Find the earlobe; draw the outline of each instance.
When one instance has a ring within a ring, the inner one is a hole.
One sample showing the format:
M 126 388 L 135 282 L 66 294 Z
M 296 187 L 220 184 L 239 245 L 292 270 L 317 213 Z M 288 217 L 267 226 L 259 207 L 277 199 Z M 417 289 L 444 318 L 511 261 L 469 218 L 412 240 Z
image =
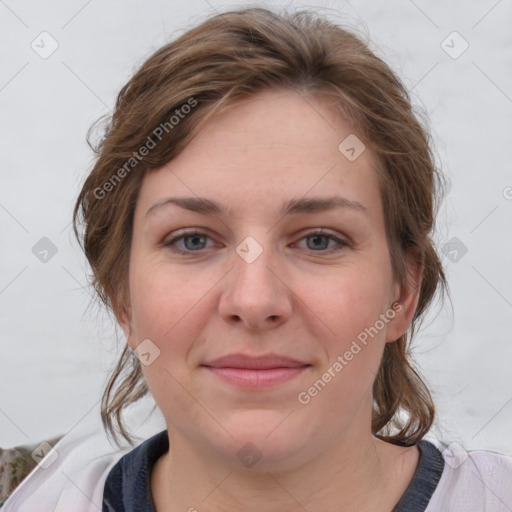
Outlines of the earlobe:
M 392 308 L 395 312 L 395 316 L 389 324 L 386 333 L 386 342 L 393 342 L 400 338 L 408 329 L 414 317 L 418 304 L 421 288 L 421 284 L 423 272 L 423 260 L 416 254 L 411 252 L 405 256 L 406 276 L 403 284 L 397 286 Z
M 131 315 L 129 309 L 123 306 L 118 310 L 115 311 L 115 316 L 125 335 L 126 339 L 128 343 L 132 349 L 134 348 L 133 343 Z
M 119 321 L 119 322 L 127 340 L 129 340 L 132 331 L 131 329 L 131 325 L 129 322 L 123 321 Z
M 126 341 L 130 347 L 134 350 L 135 350 L 136 346 L 135 339 L 134 337 L 132 328 L 131 323 L 122 323 L 121 326 L 125 335 L 126 339 Z

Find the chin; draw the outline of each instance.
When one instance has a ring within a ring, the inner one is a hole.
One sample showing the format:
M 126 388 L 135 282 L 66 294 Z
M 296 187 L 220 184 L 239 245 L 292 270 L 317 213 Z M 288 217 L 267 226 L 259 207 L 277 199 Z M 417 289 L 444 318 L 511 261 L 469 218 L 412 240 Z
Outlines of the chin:
M 303 425 L 298 425 L 293 413 L 287 416 L 290 412 L 253 410 L 238 413 L 228 422 L 224 423 L 226 429 L 233 437 L 227 435 L 223 436 L 223 446 L 216 446 L 229 458 L 229 464 L 233 465 L 238 469 L 245 467 L 253 471 L 283 471 L 297 466 L 305 456 L 306 447 L 311 450 L 315 433 L 310 421 Z

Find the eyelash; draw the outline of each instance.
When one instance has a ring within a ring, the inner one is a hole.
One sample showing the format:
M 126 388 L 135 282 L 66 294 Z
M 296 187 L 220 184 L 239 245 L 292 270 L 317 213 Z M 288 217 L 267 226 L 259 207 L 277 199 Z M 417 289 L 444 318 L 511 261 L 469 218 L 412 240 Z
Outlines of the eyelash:
M 196 235 L 201 236 L 205 236 L 211 239 L 206 233 L 194 230 L 181 232 L 183 233 L 167 242 L 164 242 L 162 245 L 177 254 L 186 255 L 191 255 L 195 253 L 199 254 L 206 249 L 200 249 L 195 251 L 191 250 L 184 250 L 176 247 L 174 244 L 182 239 Z M 318 230 L 307 233 L 299 239 L 301 240 L 316 236 L 325 236 L 329 239 L 334 241 L 339 245 L 336 247 L 332 247 L 329 249 L 316 251 L 314 250 L 310 250 L 311 252 L 329 254 L 350 246 L 348 242 L 332 234 L 319 230 Z

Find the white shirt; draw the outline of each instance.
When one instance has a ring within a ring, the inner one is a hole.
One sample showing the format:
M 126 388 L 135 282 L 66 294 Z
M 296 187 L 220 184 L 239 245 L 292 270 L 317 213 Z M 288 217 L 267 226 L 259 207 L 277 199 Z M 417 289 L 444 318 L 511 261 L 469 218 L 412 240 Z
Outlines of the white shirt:
M 109 443 L 96 414 L 61 439 L 54 448 L 57 454 L 50 452 L 26 478 L 3 505 L 0 512 L 101 512 L 104 482 L 112 466 L 125 454 L 131 451 L 132 447 L 120 449 Z M 440 480 L 424 512 L 512 512 L 512 456 L 482 450 L 465 450 L 459 443 L 452 443 L 448 446 L 439 441 L 429 439 L 442 453 L 445 464 Z M 144 419 L 135 431 L 144 437 L 140 442 L 166 428 L 163 418 L 158 413 Z M 43 468 L 50 461 L 49 467 Z M 140 408 L 137 413 L 140 417 Z

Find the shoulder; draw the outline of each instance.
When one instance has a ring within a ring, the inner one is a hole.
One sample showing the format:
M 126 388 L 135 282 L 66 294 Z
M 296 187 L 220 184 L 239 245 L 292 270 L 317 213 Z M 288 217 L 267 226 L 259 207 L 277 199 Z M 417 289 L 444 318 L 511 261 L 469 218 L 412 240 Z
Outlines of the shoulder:
M 448 444 L 437 441 L 431 442 L 436 446 L 442 455 L 445 464 L 441 478 L 429 504 L 425 512 L 457 511 L 462 510 L 466 512 L 510 512 L 512 508 L 512 456 L 487 450 L 466 450 L 461 444 L 454 442 Z
M 99 414 L 88 414 L 77 423 L 53 448 L 48 454 L 17 487 L 1 508 L 1 512 L 68 512 L 73 509 L 82 512 L 97 512 L 101 510 L 105 483 L 107 477 L 120 459 L 134 451 L 133 446 L 118 447 L 113 445 L 103 428 Z M 158 432 L 165 428 L 165 421 L 159 410 L 155 408 L 153 400 L 149 397 L 135 404 L 127 411 L 125 419 L 130 431 L 136 432 L 139 437 L 138 445 L 143 444 Z
M 126 451 L 113 448 L 100 430 L 80 436 L 71 435 L 63 437 L 21 483 L 2 506 L 2 512 L 64 511 L 73 510 L 80 510 L 84 512 L 98 512 L 97 504 L 101 502 L 103 491 L 103 484 L 110 469 Z

